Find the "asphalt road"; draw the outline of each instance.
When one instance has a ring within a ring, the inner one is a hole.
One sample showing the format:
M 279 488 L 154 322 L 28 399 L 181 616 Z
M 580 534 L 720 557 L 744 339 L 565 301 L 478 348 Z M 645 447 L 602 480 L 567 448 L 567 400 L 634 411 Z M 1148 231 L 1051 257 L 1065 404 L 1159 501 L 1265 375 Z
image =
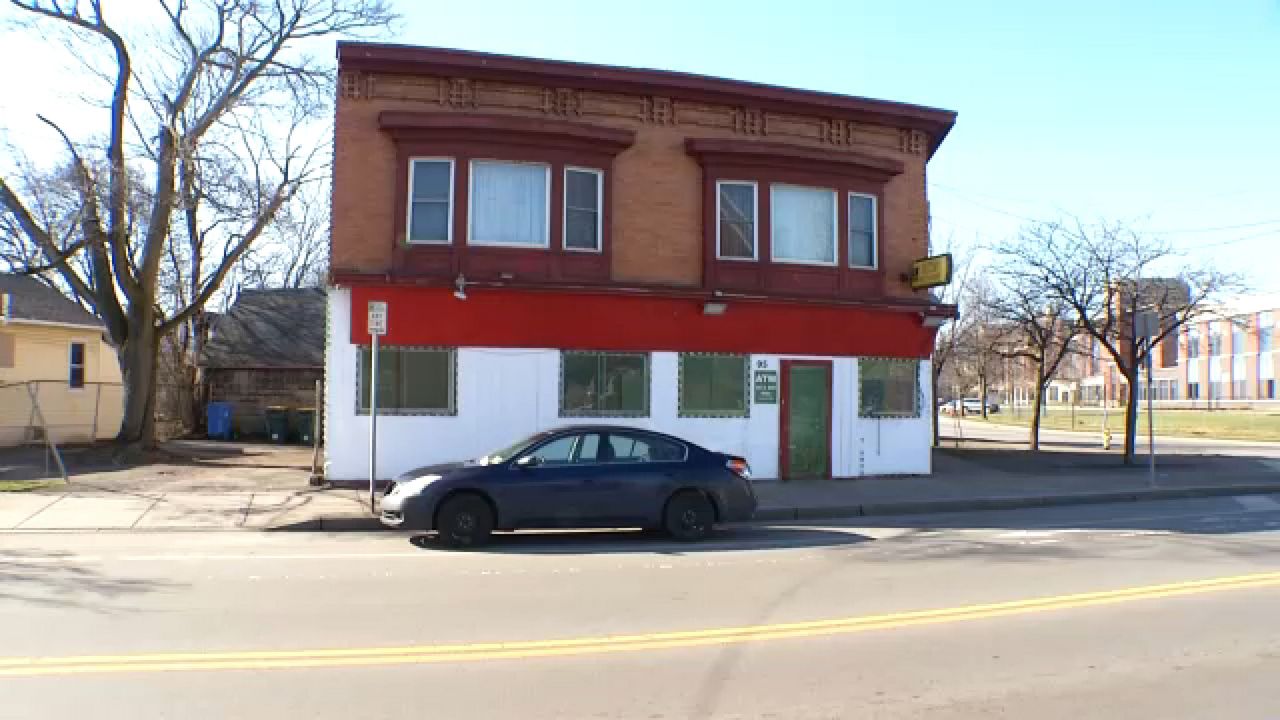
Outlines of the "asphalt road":
M 514 535 L 483 552 L 451 553 L 394 534 L 134 533 L 0 535 L 0 718 L 1108 718 L 1276 718 L 1280 703 L 1280 495 L 886 519 L 875 526 L 740 527 L 723 531 L 713 542 L 689 547 L 635 534 Z

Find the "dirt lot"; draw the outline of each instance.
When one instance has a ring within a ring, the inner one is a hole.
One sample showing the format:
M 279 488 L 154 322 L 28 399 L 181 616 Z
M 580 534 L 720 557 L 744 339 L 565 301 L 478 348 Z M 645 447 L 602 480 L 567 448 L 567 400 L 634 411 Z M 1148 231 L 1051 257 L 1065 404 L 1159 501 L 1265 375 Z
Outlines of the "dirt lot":
M 122 459 L 117 449 L 110 445 L 79 446 L 62 448 L 63 455 L 70 477 L 69 485 L 62 484 L 55 464 L 43 447 L 0 448 L 0 490 L 25 490 L 53 487 L 70 490 L 181 492 L 248 490 L 293 490 L 308 487 L 312 457 L 311 448 L 302 446 L 192 440 L 175 440 L 164 443 L 157 451 L 138 457 Z

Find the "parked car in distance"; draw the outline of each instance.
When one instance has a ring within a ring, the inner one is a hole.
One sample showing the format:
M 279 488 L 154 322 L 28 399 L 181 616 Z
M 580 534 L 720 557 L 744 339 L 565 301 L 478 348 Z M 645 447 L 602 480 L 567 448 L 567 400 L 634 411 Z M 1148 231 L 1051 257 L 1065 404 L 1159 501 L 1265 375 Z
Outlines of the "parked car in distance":
M 608 425 L 581 425 L 540 432 L 480 458 L 459 463 L 418 468 L 399 476 L 381 498 L 380 519 L 388 527 L 437 532 L 442 543 L 453 548 L 483 544 L 494 530 L 577 527 L 658 527 L 679 540 L 698 540 L 709 535 L 715 522 L 749 520 L 757 507 L 747 461 L 740 457 L 711 451 L 677 437 L 651 431 Z
M 977 398 L 965 398 L 960 400 L 952 400 L 943 402 L 940 406 L 940 411 L 946 415 L 960 415 L 962 410 L 965 415 L 982 415 L 982 402 Z M 987 410 L 988 414 L 999 412 L 1000 408 L 998 404 L 992 401 L 987 401 Z
M 964 398 L 962 401 L 963 407 L 966 414 L 982 414 L 982 401 L 977 398 Z M 987 401 L 987 413 L 995 413 L 999 411 L 999 406 L 995 403 L 991 401 Z

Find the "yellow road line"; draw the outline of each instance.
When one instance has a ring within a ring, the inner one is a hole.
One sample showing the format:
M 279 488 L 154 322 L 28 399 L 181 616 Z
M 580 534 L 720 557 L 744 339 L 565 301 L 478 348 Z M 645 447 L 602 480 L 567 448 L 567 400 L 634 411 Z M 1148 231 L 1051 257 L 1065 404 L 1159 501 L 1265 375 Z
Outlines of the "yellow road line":
M 242 669 L 270 669 L 480 661 L 597 654 L 716 645 L 828 635 L 956 622 L 1232 590 L 1280 587 L 1280 571 L 1164 584 L 937 609 L 775 624 L 654 633 L 547 640 L 415 646 L 264 651 L 0 658 L 0 677 L 99 673 Z

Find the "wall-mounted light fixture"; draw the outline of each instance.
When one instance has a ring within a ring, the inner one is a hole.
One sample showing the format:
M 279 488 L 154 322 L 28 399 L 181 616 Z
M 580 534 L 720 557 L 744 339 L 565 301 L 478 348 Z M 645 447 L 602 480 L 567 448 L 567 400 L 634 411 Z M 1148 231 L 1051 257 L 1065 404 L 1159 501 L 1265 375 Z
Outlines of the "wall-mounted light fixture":
M 456 299 L 465 301 L 467 299 L 466 288 L 466 281 L 464 275 L 459 274 L 455 281 L 455 286 L 456 288 L 453 295 Z
M 702 311 L 704 315 L 713 316 L 723 315 L 727 308 L 727 303 L 721 302 L 710 301 L 703 304 Z
M 931 328 L 938 328 L 945 324 L 953 318 L 946 316 L 922 314 L 922 323 L 924 327 Z

